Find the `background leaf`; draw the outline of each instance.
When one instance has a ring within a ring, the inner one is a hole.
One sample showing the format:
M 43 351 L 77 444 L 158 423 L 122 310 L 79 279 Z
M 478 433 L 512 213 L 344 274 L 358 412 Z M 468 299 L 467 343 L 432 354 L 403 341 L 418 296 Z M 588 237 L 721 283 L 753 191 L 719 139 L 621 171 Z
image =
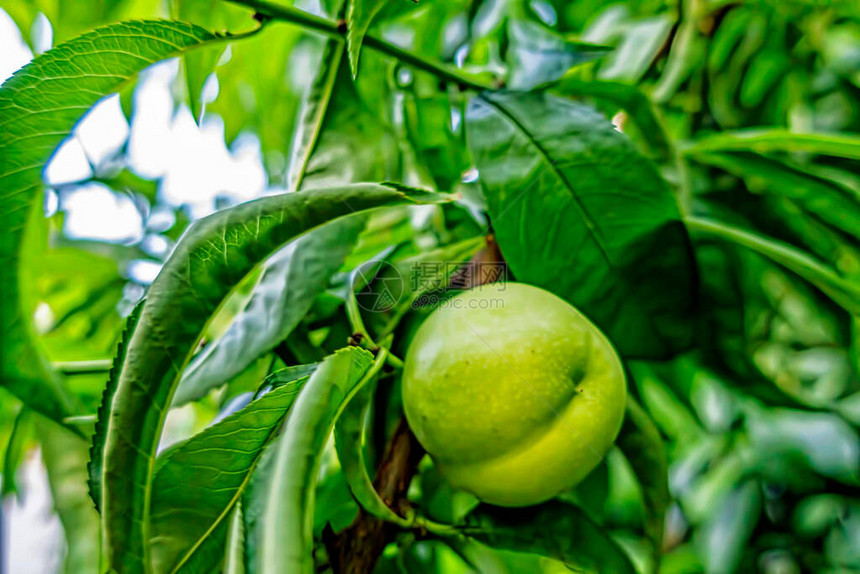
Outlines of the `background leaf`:
M 514 509 L 480 505 L 466 517 L 466 526 L 459 528 L 462 532 L 475 539 L 494 548 L 541 555 L 561 561 L 573 570 L 585 572 L 612 572 L 620 574 L 632 574 L 636 571 L 625 554 L 606 533 L 575 506 L 557 500 L 537 506 Z
M 765 130 L 751 129 L 742 131 L 720 133 L 699 139 L 687 149 L 685 153 L 696 153 L 739 150 L 763 153 L 774 151 L 792 152 L 806 152 L 855 159 L 860 159 L 860 136 L 853 134 L 831 134 L 797 133 L 786 130 Z
M 36 421 L 37 430 L 42 442 L 42 458 L 47 470 L 52 497 L 66 537 L 66 555 L 63 562 L 63 571 L 68 574 L 93 574 L 99 571 L 100 543 L 99 519 L 88 492 L 86 463 L 87 443 L 78 436 L 48 420 L 42 419 Z
M 643 493 L 645 531 L 652 541 L 657 565 L 662 552 L 665 514 L 671 500 L 669 492 L 667 462 L 662 440 L 657 428 L 648 415 L 636 401 L 628 396 L 627 411 L 624 422 L 616 443 L 628 460 L 642 487 Z
M 25 408 L 20 408 L 15 419 L 6 448 L 3 460 L 2 489 L 0 493 L 0 497 L 5 498 L 8 494 L 19 494 L 16 476 L 18 467 L 24 454 L 33 429 L 33 414 Z
M 560 79 L 570 68 L 607 54 L 609 50 L 604 47 L 570 41 L 545 26 L 524 18 L 509 18 L 508 31 L 511 45 L 509 55 L 511 70 L 507 85 L 511 90 L 530 90 L 542 84 Z
M 687 218 L 687 224 L 690 229 L 700 233 L 712 235 L 731 241 L 760 253 L 801 276 L 820 289 L 838 303 L 855 314 L 860 313 L 857 301 L 860 294 L 860 287 L 840 277 L 833 270 L 802 251 L 751 232 L 704 218 Z

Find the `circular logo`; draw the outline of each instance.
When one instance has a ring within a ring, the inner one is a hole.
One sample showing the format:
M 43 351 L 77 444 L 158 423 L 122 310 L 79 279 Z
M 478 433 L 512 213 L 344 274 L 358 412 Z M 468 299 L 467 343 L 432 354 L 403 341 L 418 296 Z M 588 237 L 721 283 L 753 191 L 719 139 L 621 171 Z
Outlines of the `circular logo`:
M 373 312 L 386 312 L 395 307 L 404 294 L 404 280 L 398 269 L 392 265 L 382 260 L 372 260 L 361 265 L 355 269 L 352 275 L 352 287 L 359 307 L 366 311 Z

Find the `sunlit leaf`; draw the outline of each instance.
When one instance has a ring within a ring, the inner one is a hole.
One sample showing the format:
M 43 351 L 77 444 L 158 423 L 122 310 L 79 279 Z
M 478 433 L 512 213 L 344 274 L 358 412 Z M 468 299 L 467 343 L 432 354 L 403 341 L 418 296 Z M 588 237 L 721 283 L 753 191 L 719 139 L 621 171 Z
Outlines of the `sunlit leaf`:
M 2 485 L 0 492 L 0 497 L 4 498 L 10 494 L 17 494 L 19 491 L 16 478 L 17 471 L 28 442 L 31 438 L 33 423 L 33 413 L 22 407 L 15 418 L 11 433 L 6 448 L 3 460 Z
M 752 151 L 760 153 L 775 152 L 802 152 L 854 159 L 860 159 L 860 135 L 840 133 L 829 134 L 807 133 L 799 133 L 778 129 L 769 130 L 749 129 L 711 135 L 697 140 L 686 149 L 684 153 L 695 154 L 706 152 L 741 151 Z
M 322 63 L 301 110 L 301 116 L 294 135 L 294 151 L 290 161 L 288 176 L 289 189 L 298 189 L 304 181 L 309 161 L 317 145 L 325 120 L 333 93 L 336 80 L 340 76 L 339 72 L 344 51 L 342 42 L 338 40 L 328 40 L 325 45 L 322 57 Z
M 511 44 L 509 48 L 510 72 L 507 87 L 513 90 L 529 90 L 541 84 L 556 80 L 564 75 L 570 68 L 610 53 L 609 48 L 568 40 L 553 30 L 526 18 L 511 18 L 507 26 Z

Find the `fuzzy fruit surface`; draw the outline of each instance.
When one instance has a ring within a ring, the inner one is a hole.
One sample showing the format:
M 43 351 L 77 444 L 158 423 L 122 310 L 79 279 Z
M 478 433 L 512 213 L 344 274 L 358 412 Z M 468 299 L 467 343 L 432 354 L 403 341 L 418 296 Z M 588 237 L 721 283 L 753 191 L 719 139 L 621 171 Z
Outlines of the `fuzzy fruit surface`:
M 516 283 L 483 286 L 460 293 L 430 315 L 416 333 L 406 356 L 403 379 L 403 403 L 410 427 L 448 481 L 488 503 L 505 506 L 524 506 L 540 503 L 577 484 L 601 461 L 619 432 L 625 411 L 626 385 L 623 367 L 610 342 L 586 317 L 562 299 L 540 288 Z

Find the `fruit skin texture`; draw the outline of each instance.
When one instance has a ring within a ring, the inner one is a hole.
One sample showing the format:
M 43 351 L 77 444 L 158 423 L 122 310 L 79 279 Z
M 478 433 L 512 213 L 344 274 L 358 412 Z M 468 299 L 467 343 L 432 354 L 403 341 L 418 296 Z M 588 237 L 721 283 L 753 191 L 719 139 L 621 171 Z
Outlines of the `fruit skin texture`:
M 472 493 L 485 502 L 502 506 L 527 506 L 545 501 L 580 482 L 603 458 L 620 430 L 626 404 L 626 383 L 623 367 L 610 342 L 586 317 L 562 299 L 540 288 L 518 283 L 482 286 L 463 292 L 430 315 L 417 332 L 406 355 L 403 378 L 403 403 L 410 426 L 441 472 L 452 485 Z

